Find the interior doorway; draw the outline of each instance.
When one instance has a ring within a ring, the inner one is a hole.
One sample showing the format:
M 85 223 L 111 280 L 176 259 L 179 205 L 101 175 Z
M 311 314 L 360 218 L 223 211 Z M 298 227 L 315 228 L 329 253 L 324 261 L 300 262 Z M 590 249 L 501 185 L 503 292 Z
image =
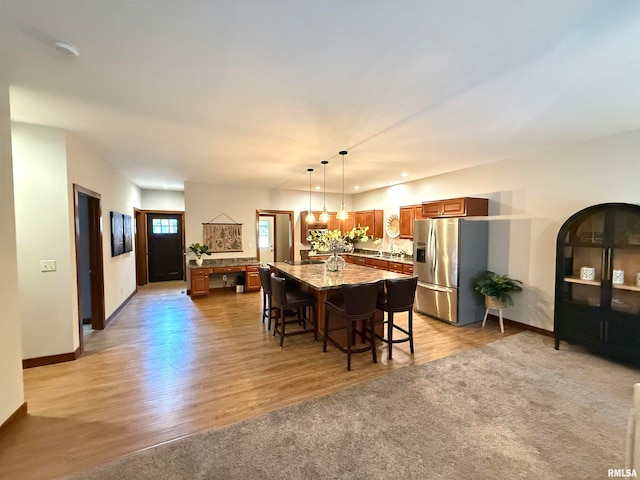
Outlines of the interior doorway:
M 84 338 L 94 330 L 105 328 L 104 281 L 103 262 L 101 206 L 101 195 L 97 193 L 74 184 L 75 240 L 79 327 L 80 352 L 83 351 Z
M 256 210 L 256 241 L 257 259 L 263 263 L 271 261 L 281 262 L 286 261 L 292 261 L 294 258 L 294 232 L 293 211 L 273 210 Z

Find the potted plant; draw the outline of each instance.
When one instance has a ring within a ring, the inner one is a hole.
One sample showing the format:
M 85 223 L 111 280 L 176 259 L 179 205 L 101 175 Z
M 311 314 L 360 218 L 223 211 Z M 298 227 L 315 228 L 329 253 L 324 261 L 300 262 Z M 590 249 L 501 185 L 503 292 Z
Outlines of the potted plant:
M 196 264 L 201 267 L 203 261 L 202 255 L 211 255 L 211 252 L 208 251 L 208 245 L 202 245 L 199 243 L 193 243 L 189 246 L 189 250 L 195 254 L 196 258 Z
M 505 275 L 501 275 L 491 271 L 485 271 L 476 279 L 475 291 L 479 292 L 485 296 L 485 303 L 486 307 L 491 309 L 500 310 L 514 305 L 511 293 L 522 291 L 522 282 L 511 278 Z

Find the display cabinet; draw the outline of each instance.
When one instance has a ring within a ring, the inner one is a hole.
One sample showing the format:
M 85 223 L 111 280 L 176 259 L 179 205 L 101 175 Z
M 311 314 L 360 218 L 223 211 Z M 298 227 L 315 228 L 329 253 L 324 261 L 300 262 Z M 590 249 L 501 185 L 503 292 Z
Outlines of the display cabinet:
M 640 206 L 620 203 L 610 203 L 589 207 L 575 214 L 566 221 L 559 231 L 557 242 L 554 323 L 555 347 L 559 348 L 560 341 L 581 345 L 591 350 L 637 364 L 640 360 Z

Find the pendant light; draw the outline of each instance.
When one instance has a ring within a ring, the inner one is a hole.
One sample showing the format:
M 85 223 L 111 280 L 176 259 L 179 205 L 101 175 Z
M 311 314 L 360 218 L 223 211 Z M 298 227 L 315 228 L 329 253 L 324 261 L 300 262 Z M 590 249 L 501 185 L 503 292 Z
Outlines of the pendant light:
M 345 151 L 340 151 L 339 154 L 342 155 L 342 200 L 341 204 L 340 209 L 337 213 L 336 218 L 339 220 L 348 220 L 349 216 L 345 206 L 344 199 L 344 161 L 345 163 L 344 156 L 349 152 Z
M 319 221 L 325 223 L 329 221 L 330 217 L 328 212 L 326 208 L 326 166 L 329 162 L 327 160 L 323 160 L 321 163 L 323 166 L 323 207 L 322 212 L 319 217 Z
M 316 220 L 314 215 L 312 211 L 311 210 L 311 174 L 314 170 L 310 168 L 306 170 L 309 172 L 309 210 L 308 214 L 305 219 L 307 223 L 315 223 Z

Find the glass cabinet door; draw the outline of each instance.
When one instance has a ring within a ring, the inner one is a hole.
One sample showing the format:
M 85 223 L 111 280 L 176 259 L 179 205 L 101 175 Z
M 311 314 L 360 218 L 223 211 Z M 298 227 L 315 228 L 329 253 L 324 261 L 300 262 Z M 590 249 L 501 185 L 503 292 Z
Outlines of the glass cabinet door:
M 604 300 L 602 293 L 602 288 L 603 275 L 606 279 L 606 254 L 604 233 L 605 229 L 605 209 L 588 213 L 577 219 L 568 230 L 562 240 L 564 244 L 562 264 L 561 263 L 563 285 L 562 289 L 564 300 L 594 307 L 600 307 Z
M 611 248 L 609 272 L 612 290 L 611 297 L 611 309 L 616 311 L 634 313 L 640 313 L 640 215 L 636 209 L 623 209 L 617 209 L 614 215 L 614 235 L 613 244 Z

